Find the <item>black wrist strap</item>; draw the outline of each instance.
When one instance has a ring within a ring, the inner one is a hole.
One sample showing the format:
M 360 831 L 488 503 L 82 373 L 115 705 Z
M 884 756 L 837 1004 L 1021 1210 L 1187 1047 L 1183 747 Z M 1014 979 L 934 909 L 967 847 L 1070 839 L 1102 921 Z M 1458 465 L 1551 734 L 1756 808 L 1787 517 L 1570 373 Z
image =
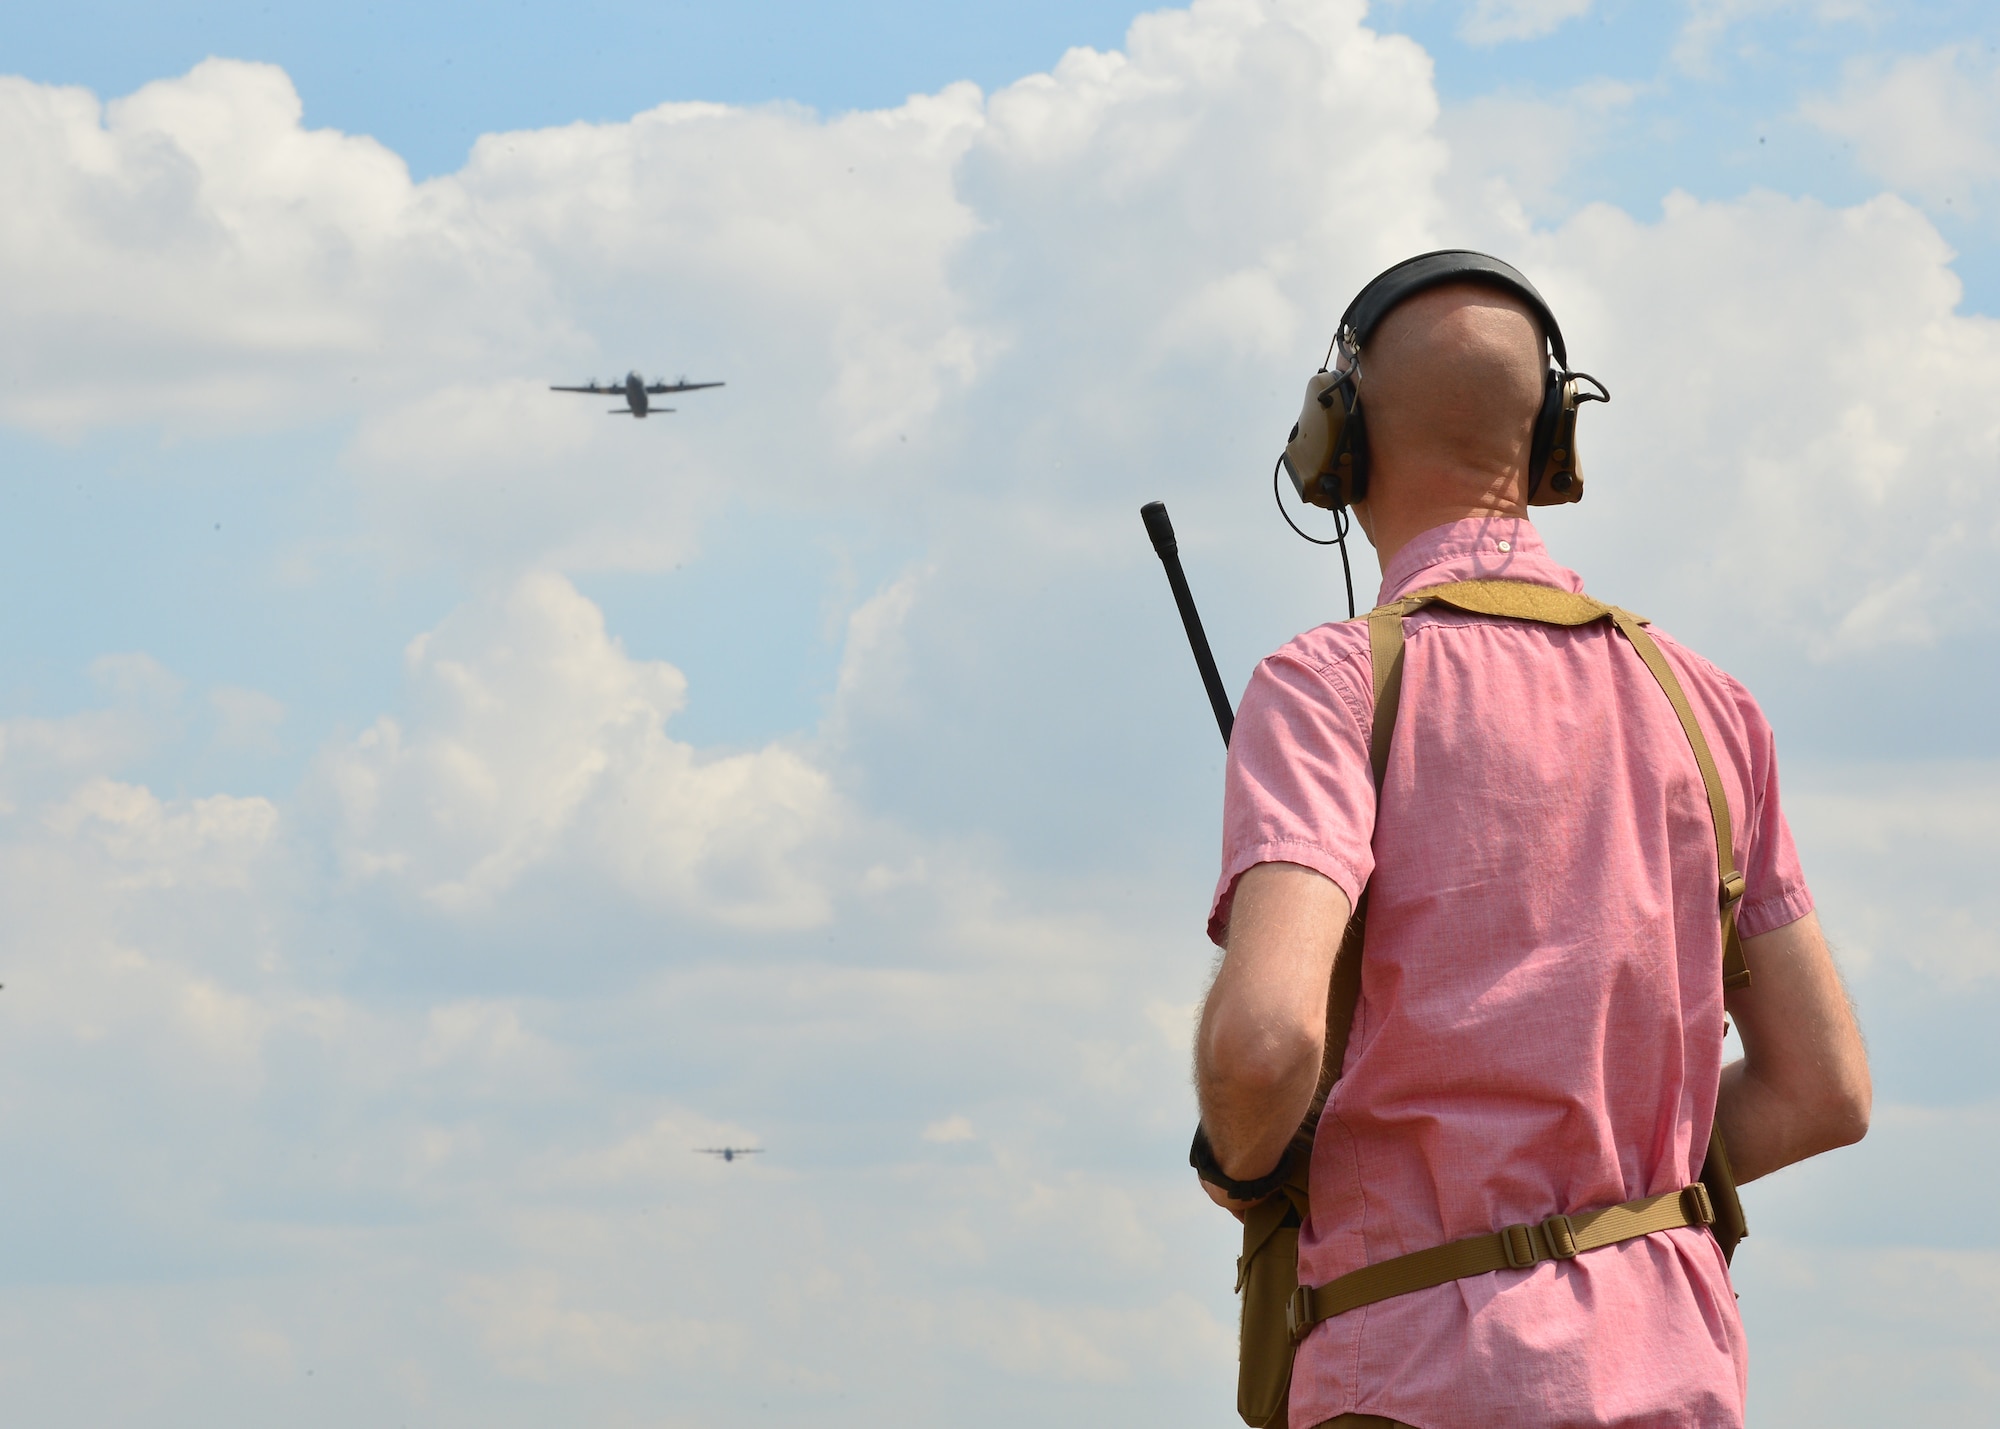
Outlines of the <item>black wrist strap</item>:
M 1244 1201 L 1261 1200 L 1279 1188 L 1286 1180 L 1290 1163 L 1290 1151 L 1283 1155 L 1275 1169 L 1263 1177 L 1248 1181 L 1239 1181 L 1228 1176 L 1222 1171 L 1203 1127 L 1198 1123 L 1190 1150 L 1189 1163 L 1196 1170 L 1201 1180 L 1218 1188 L 1235 1200 Z

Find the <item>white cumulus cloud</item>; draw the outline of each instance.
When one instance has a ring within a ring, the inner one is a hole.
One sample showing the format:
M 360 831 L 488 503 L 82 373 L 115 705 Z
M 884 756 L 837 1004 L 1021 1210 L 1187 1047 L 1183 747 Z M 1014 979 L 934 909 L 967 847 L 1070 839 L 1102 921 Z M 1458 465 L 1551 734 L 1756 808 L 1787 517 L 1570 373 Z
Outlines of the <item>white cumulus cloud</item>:
M 564 858 L 601 869 L 639 897 L 750 925 L 791 926 L 822 921 L 829 910 L 818 868 L 842 820 L 830 778 L 797 749 L 778 744 L 751 752 L 706 756 L 669 736 L 665 724 L 685 701 L 686 679 L 669 664 L 631 660 L 604 629 L 601 612 L 561 577 L 540 574 L 458 612 L 407 649 L 410 714 L 384 718 L 324 758 L 320 774 L 339 810 L 343 862 L 357 878 L 391 878 L 445 908 L 485 908 L 530 871 Z
M 1994 186 L 2000 183 L 2000 68 L 1989 47 L 1955 43 L 1924 54 L 1850 64 L 1839 91 L 1809 98 L 1800 107 L 1804 118 L 1850 143 L 1863 172 L 1931 205 L 1969 212 L 1990 202 Z
M 1720 202 L 1670 194 L 1654 222 L 1594 204 L 1551 233 L 1524 238 L 1520 253 L 1562 319 L 1573 362 L 1611 385 L 1613 406 L 1589 410 L 1579 438 L 1590 486 L 1584 506 L 1544 516 L 1543 529 L 1591 575 L 1593 562 L 1617 561 L 1629 600 L 1665 601 L 1691 637 L 1743 624 L 1824 660 L 1993 626 L 1997 611 L 1979 576 L 2000 549 L 2000 417 L 1981 395 L 2000 380 L 2000 322 L 1958 310 L 1962 290 L 1946 243 L 1917 209 L 1887 194 L 1847 209 L 1762 193 Z

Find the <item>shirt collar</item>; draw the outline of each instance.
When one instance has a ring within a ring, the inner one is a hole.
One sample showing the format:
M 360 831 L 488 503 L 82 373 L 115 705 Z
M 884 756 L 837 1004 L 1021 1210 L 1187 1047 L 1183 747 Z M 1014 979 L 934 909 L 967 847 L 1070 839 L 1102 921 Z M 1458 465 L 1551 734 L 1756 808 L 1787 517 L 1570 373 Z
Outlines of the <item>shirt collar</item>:
M 1478 579 L 1505 579 L 1549 586 L 1581 594 L 1584 584 L 1576 574 L 1551 559 L 1537 531 L 1527 519 L 1492 516 L 1464 519 L 1429 529 L 1402 546 L 1385 569 L 1378 604 L 1385 604 L 1418 589 L 1455 581 Z

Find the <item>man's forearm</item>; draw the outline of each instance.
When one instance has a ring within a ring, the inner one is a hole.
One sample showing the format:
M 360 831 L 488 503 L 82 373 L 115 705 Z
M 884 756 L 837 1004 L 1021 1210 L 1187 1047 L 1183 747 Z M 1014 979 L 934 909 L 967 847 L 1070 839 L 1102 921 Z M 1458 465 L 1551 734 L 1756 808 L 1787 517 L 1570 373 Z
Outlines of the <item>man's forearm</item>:
M 1196 1081 L 1204 1128 L 1223 1171 L 1235 1180 L 1255 1180 L 1273 1170 L 1310 1105 L 1320 1070 L 1329 971 L 1348 915 L 1347 899 L 1335 883 L 1298 865 L 1273 863 L 1254 866 L 1239 879 L 1232 909 L 1227 949 L 1205 1002 L 1196 1044 Z
M 1759 1080 L 1741 1059 L 1724 1067 L 1716 1112 L 1734 1177 L 1741 1185 L 1830 1148 L 1811 1135 L 1782 1092 Z
M 1234 1038 L 1211 1026 L 1211 1019 L 1205 1015 L 1197 1060 L 1197 1090 L 1202 1122 L 1221 1168 L 1235 1180 L 1254 1180 L 1274 1170 L 1310 1105 L 1320 1068 L 1321 1040 L 1262 1029 L 1245 1029 Z
M 1729 997 L 1746 1056 L 1724 1068 L 1716 1113 L 1737 1181 L 1747 1182 L 1814 1155 L 1860 1140 L 1867 1128 L 1872 1094 L 1864 1044 L 1840 979 L 1815 917 L 1808 915 L 1793 924 L 1745 941 L 1745 956 L 1754 981 Z

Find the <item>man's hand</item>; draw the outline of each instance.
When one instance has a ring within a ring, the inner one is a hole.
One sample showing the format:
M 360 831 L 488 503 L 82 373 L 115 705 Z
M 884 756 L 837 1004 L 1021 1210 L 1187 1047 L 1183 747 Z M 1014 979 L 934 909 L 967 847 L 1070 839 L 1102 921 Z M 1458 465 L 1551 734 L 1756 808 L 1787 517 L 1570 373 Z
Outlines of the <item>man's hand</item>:
M 1267 863 L 1246 870 L 1236 885 L 1224 958 L 1205 1002 L 1196 1042 L 1196 1079 L 1202 1122 L 1221 1168 L 1232 1178 L 1251 1181 L 1274 1170 L 1310 1104 L 1320 1071 L 1330 973 L 1349 914 L 1348 900 L 1338 886 L 1317 872 L 1295 864 Z M 1204 1183 L 1212 1198 L 1237 1214 L 1247 1207 Z
M 1256 1201 L 1240 1200 L 1231 1197 L 1225 1192 L 1206 1181 L 1201 1181 L 1200 1185 L 1214 1203 L 1232 1214 L 1240 1221 L 1244 1219 L 1247 1211 L 1261 1202 Z
M 1745 960 L 1754 978 L 1750 986 L 1727 993 L 1726 1003 L 1745 1049 L 1744 1058 L 1724 1068 L 1717 1114 L 1737 1182 L 1748 1182 L 1790 1164 L 1861 1139 L 1868 1127 L 1872 1090 L 1865 1049 L 1854 1015 L 1815 915 L 1744 941 Z

